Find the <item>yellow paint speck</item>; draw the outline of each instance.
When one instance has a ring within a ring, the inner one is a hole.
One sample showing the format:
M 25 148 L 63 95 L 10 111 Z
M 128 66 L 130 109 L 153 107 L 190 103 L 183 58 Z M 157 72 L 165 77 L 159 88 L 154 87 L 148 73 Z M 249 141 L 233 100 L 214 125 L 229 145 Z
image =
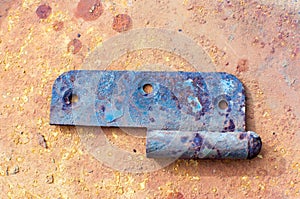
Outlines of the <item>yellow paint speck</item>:
M 117 139 L 118 137 L 118 135 L 114 132 L 112 132 L 112 135 L 114 139 Z
M 258 158 L 263 159 L 263 156 L 261 155 L 257 155 Z
M 123 194 L 124 192 L 124 191 L 123 187 L 119 187 L 118 192 L 118 194 Z
M 265 190 L 265 185 L 263 184 L 259 184 L 259 190 Z
M 145 188 L 146 181 L 143 181 L 143 182 L 139 184 L 139 186 L 140 190 L 144 190 Z
M 217 188 L 213 188 L 212 191 L 214 193 L 216 193 L 217 192 Z
M 195 181 L 199 181 L 200 179 L 200 177 L 196 176 L 194 176 L 190 179 L 193 181 L 194 180 Z

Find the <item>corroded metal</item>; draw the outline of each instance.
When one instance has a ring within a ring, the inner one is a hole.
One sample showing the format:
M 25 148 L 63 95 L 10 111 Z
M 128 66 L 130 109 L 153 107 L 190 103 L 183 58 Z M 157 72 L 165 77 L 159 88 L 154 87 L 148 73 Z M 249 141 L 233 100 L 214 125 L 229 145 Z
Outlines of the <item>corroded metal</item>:
M 238 142 L 246 142 L 243 140 L 230 141 L 232 133 L 245 132 L 245 97 L 243 85 L 235 76 L 225 73 L 176 72 L 123 71 L 104 71 L 80 70 L 78 71 L 70 71 L 57 78 L 53 86 L 50 116 L 50 123 L 60 125 L 108 126 L 119 127 L 146 127 L 149 131 L 147 137 L 147 150 L 154 154 L 166 154 L 166 156 L 173 156 L 168 153 L 168 147 L 165 152 L 159 151 L 155 152 L 155 141 L 150 139 L 166 135 L 163 141 L 167 143 L 169 138 L 164 131 L 151 131 L 156 130 L 178 131 L 193 136 L 196 131 L 221 142 L 216 146 L 221 147 L 222 143 L 220 140 L 225 140 L 223 145 L 234 149 L 234 145 Z M 241 155 L 222 155 L 218 158 L 247 158 L 250 150 L 245 150 L 245 154 Z M 144 89 L 146 85 L 151 87 L 152 91 L 148 92 Z M 185 154 L 186 157 L 193 157 L 186 154 L 195 154 L 188 150 Z M 211 132 L 219 132 L 217 135 Z M 196 157 L 201 159 L 201 155 Z M 226 105 L 222 107 L 221 103 Z
M 152 131 L 148 131 L 147 138 L 147 143 L 146 147 L 147 157 L 152 158 L 173 157 L 190 158 L 213 159 L 252 159 L 259 153 L 261 146 L 261 138 L 255 133 L 250 131 L 246 132 L 226 132 L 228 133 L 200 131 L 199 132 L 177 131 L 170 131 L 154 130 Z

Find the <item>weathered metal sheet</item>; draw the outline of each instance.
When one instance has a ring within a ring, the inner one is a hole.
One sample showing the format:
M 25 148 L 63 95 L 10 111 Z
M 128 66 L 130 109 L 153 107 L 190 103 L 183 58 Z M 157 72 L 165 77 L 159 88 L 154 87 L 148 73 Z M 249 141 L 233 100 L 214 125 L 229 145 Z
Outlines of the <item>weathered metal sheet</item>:
M 244 131 L 245 125 L 245 103 L 244 88 L 238 79 L 231 75 L 224 73 L 203 73 L 181 72 L 146 72 L 124 71 L 70 71 L 59 76 L 53 86 L 51 107 L 50 124 L 75 125 L 102 126 L 142 127 L 158 130 L 162 129 L 175 130 L 181 129 L 198 131 L 200 130 L 225 132 L 230 131 Z M 225 111 L 218 107 L 218 102 L 225 99 L 228 103 L 228 107 Z M 154 89 L 149 95 L 143 90 L 143 86 L 150 83 Z M 78 96 L 78 102 L 71 103 L 72 94 Z
M 50 116 L 50 123 L 60 125 L 108 126 L 113 127 L 145 127 L 149 130 L 174 130 L 184 132 L 207 132 L 207 136 L 212 132 L 221 132 L 217 135 L 224 136 L 226 132 L 245 132 L 245 97 L 243 85 L 235 76 L 225 73 L 178 72 L 123 71 L 105 71 L 79 70 L 77 71 L 70 71 L 57 78 L 53 86 Z M 156 132 L 158 137 L 164 134 L 163 131 L 153 131 L 151 135 Z M 152 91 L 148 92 L 144 89 L 146 85 L 151 87 Z M 221 103 L 225 103 L 225 107 L 221 107 Z M 149 143 L 152 143 L 148 136 Z

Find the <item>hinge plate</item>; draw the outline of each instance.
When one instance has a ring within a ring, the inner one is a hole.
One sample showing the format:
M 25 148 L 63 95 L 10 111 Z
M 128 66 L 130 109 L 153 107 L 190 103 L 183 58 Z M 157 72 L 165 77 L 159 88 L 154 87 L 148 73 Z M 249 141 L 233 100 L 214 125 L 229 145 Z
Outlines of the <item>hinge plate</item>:
M 228 132 L 245 132 L 245 93 L 243 85 L 235 76 L 225 73 L 178 72 L 123 71 L 105 71 L 79 70 L 66 72 L 57 78 L 53 86 L 50 116 L 50 123 L 57 125 L 71 125 L 94 126 L 119 127 L 145 127 L 150 132 L 153 138 L 153 132 L 163 133 L 165 131 L 194 132 L 207 132 L 207 136 L 210 132 L 216 132 L 223 136 Z M 153 144 L 151 138 L 147 134 L 147 146 L 151 147 L 151 154 L 153 154 Z M 249 148 L 243 157 L 248 159 Z M 159 157 L 159 155 L 151 155 L 148 157 Z M 218 158 L 226 158 L 226 154 L 223 155 Z M 150 87 L 150 91 L 146 91 L 146 87 Z M 166 145 L 164 149 L 159 150 L 169 150 Z M 234 158 L 231 154 L 229 158 Z M 237 158 L 241 158 L 240 154 Z

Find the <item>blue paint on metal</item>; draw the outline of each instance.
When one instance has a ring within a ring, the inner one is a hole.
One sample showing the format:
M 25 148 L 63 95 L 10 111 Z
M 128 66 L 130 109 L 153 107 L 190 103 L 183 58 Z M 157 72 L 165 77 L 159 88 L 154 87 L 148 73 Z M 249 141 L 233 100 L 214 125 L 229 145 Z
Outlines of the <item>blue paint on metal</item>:
M 146 127 L 149 131 L 153 130 L 168 130 L 190 132 L 208 132 L 220 132 L 219 138 L 222 140 L 223 133 L 230 132 L 245 132 L 245 92 L 242 84 L 235 76 L 225 73 L 176 72 L 125 71 L 103 71 L 79 70 L 66 72 L 57 78 L 53 86 L 50 116 L 50 123 L 58 125 L 110 126 L 111 127 Z M 148 134 L 147 137 L 147 143 L 159 151 L 169 140 L 163 139 L 164 144 L 156 140 L 152 142 Z M 201 139 L 196 134 L 194 144 L 199 146 L 206 141 Z M 219 102 L 225 100 L 228 105 L 226 109 L 219 108 Z M 143 89 L 145 85 L 152 85 L 152 92 L 148 93 Z M 78 99 L 75 103 L 73 99 L 75 95 Z M 161 131 L 156 131 L 154 132 L 165 134 Z M 180 139 L 189 139 L 184 137 Z
M 257 156 L 260 151 L 262 143 L 260 137 L 255 133 L 250 131 L 248 132 L 230 132 L 224 133 L 218 132 L 196 131 L 198 132 L 178 131 L 150 130 L 147 134 L 147 139 L 146 150 L 148 158 L 156 158 L 173 157 L 205 159 L 251 159 Z

